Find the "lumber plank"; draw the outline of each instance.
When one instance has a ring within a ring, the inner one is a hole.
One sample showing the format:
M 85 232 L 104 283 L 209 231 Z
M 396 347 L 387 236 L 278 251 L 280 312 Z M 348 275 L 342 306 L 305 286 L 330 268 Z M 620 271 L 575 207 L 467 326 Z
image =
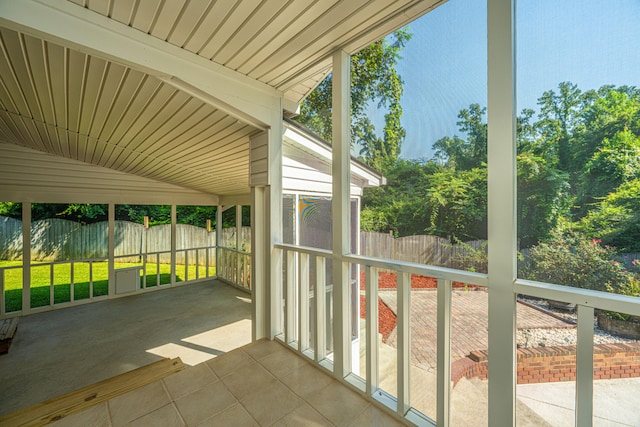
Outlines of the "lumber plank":
M 0 354 L 4 354 L 8 352 L 10 346 L 13 338 L 17 330 L 18 323 L 19 319 L 18 317 L 8 319 L 0 320 Z
M 161 360 L 77 390 L 45 401 L 0 417 L 0 425 L 8 427 L 17 426 L 42 426 L 58 420 L 92 406 L 151 383 L 184 369 L 184 365 L 180 358 L 170 359 L 166 358 Z

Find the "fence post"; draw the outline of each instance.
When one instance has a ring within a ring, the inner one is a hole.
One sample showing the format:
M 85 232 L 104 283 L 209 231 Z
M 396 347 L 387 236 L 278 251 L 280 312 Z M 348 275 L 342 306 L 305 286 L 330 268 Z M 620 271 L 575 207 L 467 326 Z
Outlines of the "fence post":
M 176 251 L 177 229 L 176 225 L 177 219 L 177 209 L 175 204 L 172 204 L 171 207 L 171 267 L 171 285 L 174 285 L 176 282 Z

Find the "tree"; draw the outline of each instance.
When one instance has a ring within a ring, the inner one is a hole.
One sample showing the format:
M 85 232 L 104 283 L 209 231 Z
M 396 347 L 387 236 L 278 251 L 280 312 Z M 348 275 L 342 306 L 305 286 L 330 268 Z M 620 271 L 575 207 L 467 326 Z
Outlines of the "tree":
M 581 231 L 592 238 L 601 240 L 603 244 L 614 247 L 621 252 L 636 252 L 640 251 L 640 204 L 640 178 L 622 183 L 614 192 L 610 193 L 604 198 L 579 221 L 575 225 L 576 229 Z
M 570 136 L 579 123 L 579 113 L 586 98 L 574 83 L 567 82 L 561 82 L 558 87 L 558 93 L 552 90 L 545 91 L 538 101 L 540 108 L 540 115 L 541 119 L 539 125 L 544 137 L 551 145 L 556 147 L 557 161 L 558 168 L 562 170 L 569 170 L 572 155 L 570 147 Z
M 364 161 L 382 171 L 387 167 L 390 167 L 399 156 L 405 132 L 400 122 L 402 111 L 400 101 L 403 91 L 403 82 L 395 68 L 400 57 L 400 52 L 412 36 L 406 28 L 394 32 L 392 36 L 373 43 L 351 57 L 351 146 L 359 145 Z M 309 128 L 325 139 L 331 142 L 332 78 L 330 74 L 301 104 L 300 113 L 296 120 Z M 370 102 L 377 102 L 378 107 L 388 108 L 385 117 L 385 124 L 382 137 L 377 136 L 373 125 L 366 115 L 366 109 Z
M 441 138 L 432 145 L 435 152 L 434 157 L 447 165 L 456 169 L 464 170 L 468 170 L 479 167 L 487 161 L 487 126 L 484 122 L 484 116 L 486 112 L 486 108 L 482 108 L 479 104 L 471 104 L 469 108 L 461 110 L 458 116 L 459 120 L 457 123 L 459 130 L 467 136 L 466 140 L 462 139 L 457 136 Z

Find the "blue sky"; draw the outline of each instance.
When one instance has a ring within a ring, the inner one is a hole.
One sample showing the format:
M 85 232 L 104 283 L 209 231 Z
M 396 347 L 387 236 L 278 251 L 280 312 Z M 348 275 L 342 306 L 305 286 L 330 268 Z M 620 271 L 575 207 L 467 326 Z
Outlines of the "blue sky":
M 640 0 L 613 0 L 606 2 L 587 0 L 519 0 L 517 8 L 517 72 L 518 112 L 525 108 L 537 109 L 536 101 L 545 90 L 556 89 L 561 81 L 572 81 L 582 90 L 595 89 L 605 84 L 640 86 Z M 431 146 L 437 139 L 459 133 L 456 125 L 458 112 L 472 103 L 487 104 L 486 37 L 486 1 L 472 0 L 451 0 L 408 26 L 413 36 L 403 51 L 398 70 L 405 82 L 405 94 L 402 99 L 404 114 L 402 122 L 407 132 L 401 156 L 405 158 L 430 158 L 433 154 Z M 370 113 L 379 131 L 383 125 L 383 112 L 377 112 L 372 106 Z

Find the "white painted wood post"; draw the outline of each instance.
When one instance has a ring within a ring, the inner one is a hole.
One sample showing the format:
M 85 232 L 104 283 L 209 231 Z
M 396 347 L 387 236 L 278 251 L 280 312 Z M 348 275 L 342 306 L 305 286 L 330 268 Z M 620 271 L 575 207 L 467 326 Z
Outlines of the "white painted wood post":
M 23 266 L 22 289 L 22 315 L 27 314 L 31 311 L 30 302 L 30 281 L 31 259 L 31 202 L 22 202 L 22 232 L 23 254 Z
M 489 279 L 488 318 L 488 385 L 489 389 L 488 404 L 488 424 L 492 426 L 515 426 L 516 364 L 515 342 L 516 332 L 516 296 L 513 285 L 517 275 L 516 180 L 516 118 L 515 59 L 515 0 L 488 0 L 488 169 L 488 275 Z
M 332 115 L 333 119 L 332 140 L 332 225 L 333 229 L 332 244 L 333 260 L 332 264 L 334 297 L 333 301 L 334 307 L 334 373 L 336 377 L 343 378 L 351 371 L 351 317 L 349 312 L 350 296 L 350 279 L 348 263 L 343 262 L 342 256 L 350 253 L 350 152 L 350 57 L 345 51 L 339 51 L 333 54 L 332 87 Z
M 369 397 L 374 394 L 379 386 L 378 355 L 379 357 L 378 336 L 378 270 L 370 266 L 365 266 L 365 284 L 366 316 L 365 320 L 366 326 L 366 338 L 361 336 L 361 339 L 366 339 L 366 393 Z
M 108 293 L 109 297 L 113 297 L 115 294 L 115 203 L 109 203 L 108 208 L 108 278 Z
M 177 237 L 177 208 L 175 204 L 171 204 L 171 228 L 170 232 L 171 248 L 170 246 L 171 254 L 171 285 L 176 284 L 176 265 L 177 259 L 176 255 Z M 185 256 L 185 264 L 187 259 Z M 189 267 L 185 265 L 185 269 Z M 145 273 L 145 281 L 146 279 L 146 271 Z M 187 280 L 186 276 L 184 280 Z M 146 281 L 144 285 L 146 286 Z
M 283 262 L 282 251 L 273 246 L 278 243 L 282 243 L 282 207 L 283 203 L 282 188 L 282 149 L 283 141 L 282 118 L 282 102 L 272 112 L 271 126 L 268 132 L 268 143 L 269 161 L 267 197 L 268 204 L 265 211 L 268 229 L 267 268 L 268 286 L 265 290 L 270 297 L 270 306 L 267 315 L 271 339 L 282 332 L 282 298 Z
M 450 420 L 451 369 L 451 316 L 452 294 L 452 283 L 450 280 L 438 279 L 437 284 L 437 396 L 436 400 L 437 408 L 437 427 L 449 426 Z
M 576 360 L 576 398 L 575 425 L 582 427 L 591 427 L 593 423 L 593 384 L 594 372 L 593 367 L 594 359 L 593 354 L 594 320 L 594 308 L 581 305 L 577 305 L 577 337 Z
M 238 251 L 236 254 L 236 261 L 235 270 L 236 268 L 235 282 L 237 285 L 241 285 L 241 268 L 242 258 L 240 253 L 242 244 L 242 205 L 237 203 L 236 208 L 236 250 Z
M 316 257 L 316 278 L 315 301 L 315 308 L 316 318 L 314 339 L 315 361 L 320 362 L 326 358 L 326 259 L 322 257 Z
M 251 266 L 252 312 L 252 338 L 254 341 L 265 337 L 269 337 L 269 333 L 267 317 L 268 313 L 268 301 L 266 277 L 267 246 L 266 239 L 265 196 L 265 187 L 251 187 L 251 194 L 252 201 L 251 210 Z
M 217 205 L 216 214 L 216 231 L 215 229 L 216 235 L 216 276 L 220 277 L 221 266 L 221 262 L 222 258 L 221 255 L 222 233 L 222 205 Z
M 400 416 L 404 416 L 408 411 L 410 407 L 410 372 L 411 350 L 410 330 L 411 310 L 411 276 L 409 273 L 397 272 L 397 308 L 398 312 L 397 325 L 397 359 L 398 363 L 397 376 L 397 387 L 398 405 L 397 410 Z

